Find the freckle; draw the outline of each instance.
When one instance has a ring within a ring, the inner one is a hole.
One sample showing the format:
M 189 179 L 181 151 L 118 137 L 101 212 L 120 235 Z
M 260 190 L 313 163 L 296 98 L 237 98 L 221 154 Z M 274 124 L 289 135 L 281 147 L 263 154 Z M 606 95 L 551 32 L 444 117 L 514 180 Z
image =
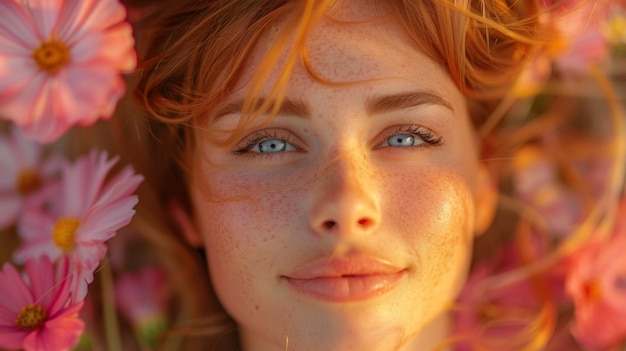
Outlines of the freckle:
M 259 306 L 257 305 L 255 305 L 255 309 L 258 310 L 259 310 Z

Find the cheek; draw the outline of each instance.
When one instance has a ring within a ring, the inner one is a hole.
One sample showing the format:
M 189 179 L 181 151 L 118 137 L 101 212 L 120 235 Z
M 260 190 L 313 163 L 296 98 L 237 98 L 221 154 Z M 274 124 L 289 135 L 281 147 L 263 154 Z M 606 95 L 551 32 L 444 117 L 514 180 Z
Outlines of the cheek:
M 248 311 L 263 310 L 262 301 L 258 301 L 258 289 L 271 286 L 270 282 L 278 280 L 278 276 L 272 276 L 268 267 L 277 267 L 281 254 L 289 251 L 289 237 L 285 234 L 292 232 L 293 223 L 288 220 L 294 217 L 299 197 L 286 187 L 279 191 L 270 189 L 280 189 L 274 184 L 267 184 L 251 177 L 239 176 L 211 177 L 211 188 L 195 192 L 192 195 L 199 226 L 205 247 L 211 279 L 220 300 L 230 313 L 237 315 L 235 309 L 243 309 Z
M 425 286 L 432 292 L 443 289 L 446 297 L 455 297 L 464 280 L 471 256 L 473 237 L 474 215 L 473 197 L 467 179 L 454 172 L 441 171 L 421 172 L 419 177 L 409 176 L 398 177 L 398 182 L 389 185 L 395 189 L 394 196 L 385 198 L 386 215 L 391 233 L 403 233 L 402 241 L 409 249 L 409 255 L 416 258 L 415 269 Z
M 277 244 L 275 234 L 257 222 L 254 205 L 247 205 L 248 201 L 217 203 L 200 202 L 196 207 L 198 211 L 200 228 L 203 239 L 211 281 L 218 297 L 223 306 L 231 315 L 236 314 L 234 308 L 243 301 L 245 301 L 247 311 L 253 311 L 260 303 L 251 292 L 254 291 L 255 279 L 267 279 L 271 277 L 262 277 L 257 267 L 266 265 L 268 258 L 273 256 L 263 255 L 261 242 L 273 242 Z
M 419 238 L 437 241 L 453 241 L 463 238 L 471 240 L 474 215 L 473 196 L 469 180 L 458 173 L 439 169 L 431 171 L 421 171 L 415 175 L 411 174 L 397 175 L 383 183 L 386 190 L 380 192 L 380 200 L 383 207 L 383 218 L 389 224 L 393 225 L 394 229 L 415 239 Z

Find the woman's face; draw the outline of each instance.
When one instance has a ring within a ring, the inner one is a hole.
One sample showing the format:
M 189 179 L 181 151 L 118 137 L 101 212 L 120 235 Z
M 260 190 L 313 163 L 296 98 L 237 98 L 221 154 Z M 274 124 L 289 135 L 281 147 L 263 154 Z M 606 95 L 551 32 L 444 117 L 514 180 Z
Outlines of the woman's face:
M 205 138 L 200 141 L 192 173 L 192 198 L 198 219 L 198 230 L 206 249 L 211 277 L 221 303 L 238 323 L 245 350 L 377 350 L 424 349 L 445 334 L 445 320 L 442 316 L 464 283 L 470 255 L 476 212 L 477 152 L 464 99 L 445 70 L 405 40 L 401 31 L 389 22 L 358 25 L 322 20 L 308 39 L 307 48 L 312 66 L 319 75 L 333 81 L 354 83 L 330 85 L 317 82 L 300 63 L 294 68 L 280 113 L 268 124 L 252 122 L 234 142 L 223 145 Z M 220 107 L 222 112 L 208 122 L 209 129 L 234 129 L 252 72 L 247 72 L 241 81 L 241 89 Z M 375 15 L 368 8 L 333 8 L 333 16 L 354 21 Z M 250 59 L 249 68 L 257 67 L 279 26 Z

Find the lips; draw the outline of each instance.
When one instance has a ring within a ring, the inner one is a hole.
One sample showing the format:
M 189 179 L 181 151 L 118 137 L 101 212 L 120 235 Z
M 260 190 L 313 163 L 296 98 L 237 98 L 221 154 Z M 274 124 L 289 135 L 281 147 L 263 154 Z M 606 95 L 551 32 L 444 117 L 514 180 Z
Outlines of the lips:
M 368 256 L 354 255 L 340 258 L 325 258 L 312 261 L 301 266 L 292 272 L 282 277 L 294 290 L 314 298 L 334 302 L 346 302 L 363 300 L 380 295 L 396 287 L 408 273 L 406 269 L 392 264 L 384 260 Z

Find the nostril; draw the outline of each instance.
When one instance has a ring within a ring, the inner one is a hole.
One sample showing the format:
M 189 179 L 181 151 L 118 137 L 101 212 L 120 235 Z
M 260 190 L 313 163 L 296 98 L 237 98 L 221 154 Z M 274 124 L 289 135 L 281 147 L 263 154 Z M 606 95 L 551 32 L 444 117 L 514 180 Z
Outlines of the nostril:
M 323 224 L 326 229 L 332 229 L 336 224 L 336 222 L 331 220 L 327 220 L 329 221 L 324 222 L 324 224 Z

